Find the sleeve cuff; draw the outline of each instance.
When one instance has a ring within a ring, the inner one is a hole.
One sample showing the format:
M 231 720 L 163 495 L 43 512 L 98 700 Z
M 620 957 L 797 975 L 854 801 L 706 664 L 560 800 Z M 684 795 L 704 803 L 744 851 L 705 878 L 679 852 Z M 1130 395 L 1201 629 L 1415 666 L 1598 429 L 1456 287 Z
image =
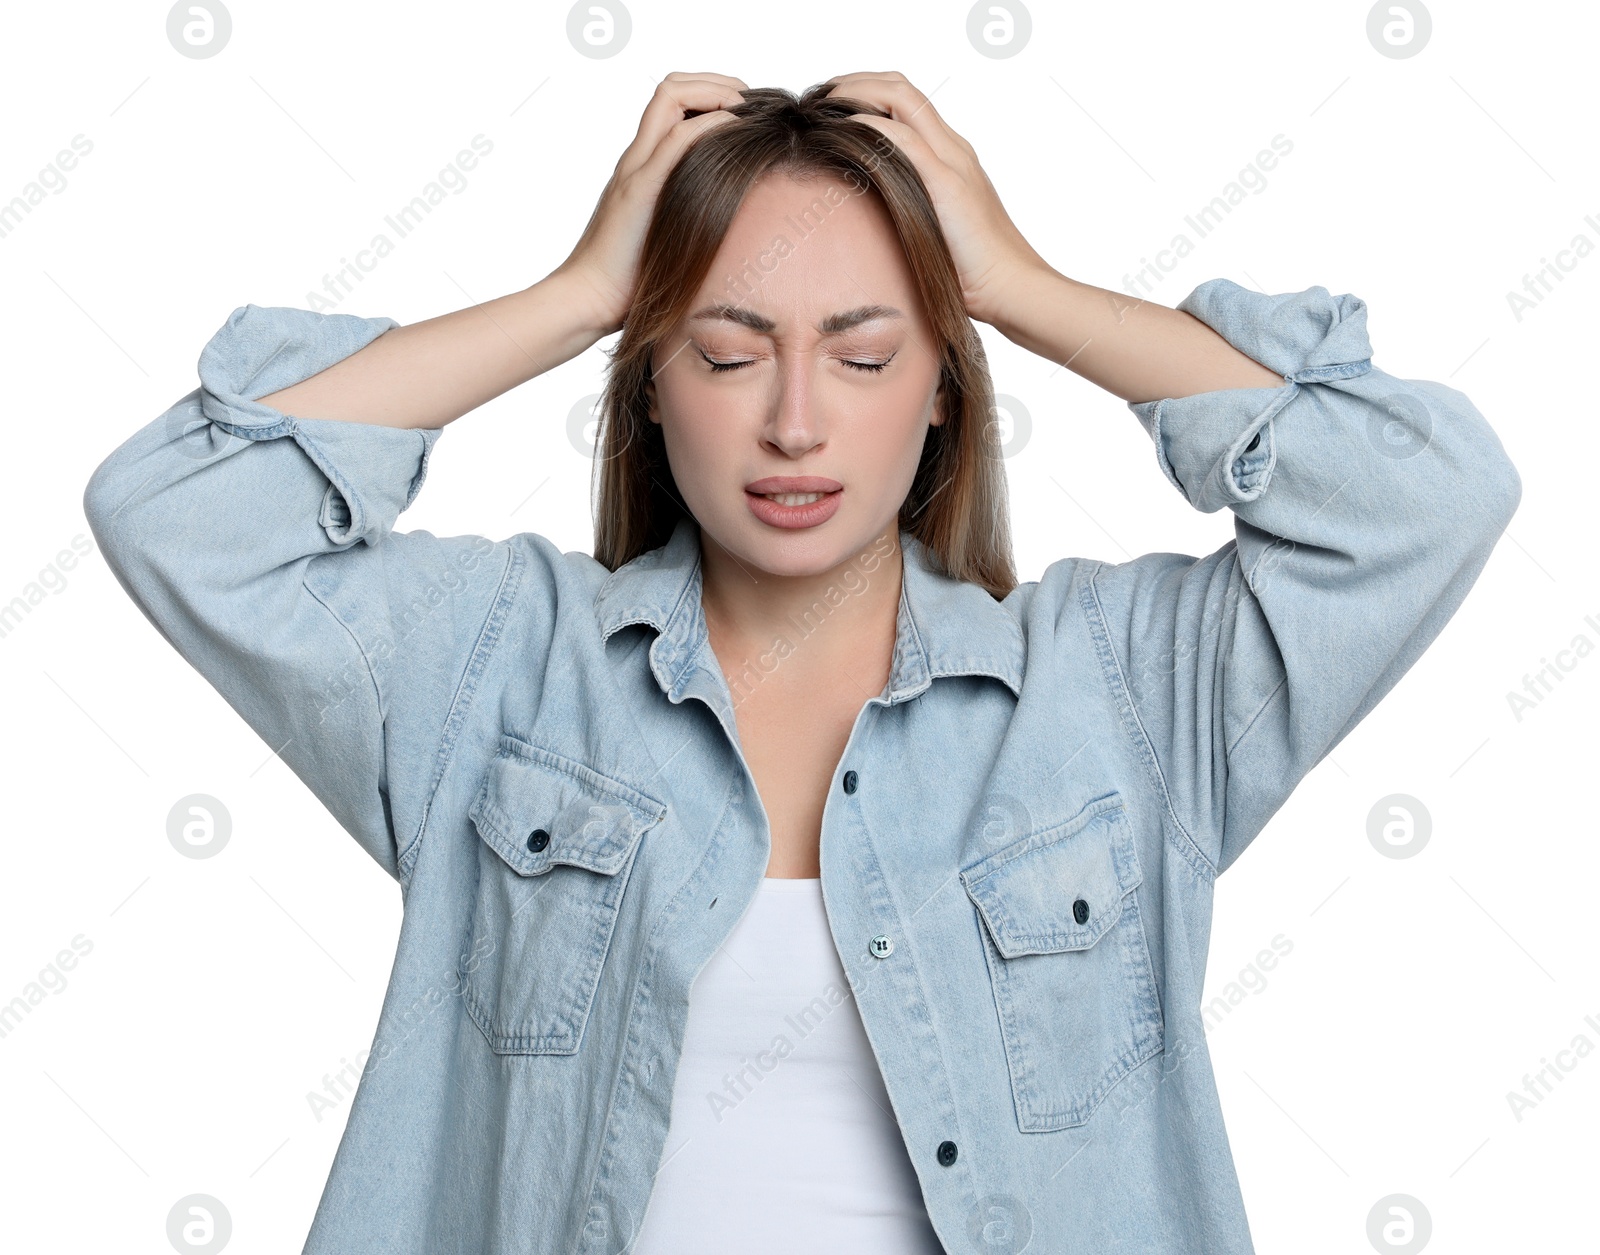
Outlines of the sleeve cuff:
M 199 361 L 201 415 L 229 436 L 252 441 L 291 437 L 329 480 L 317 518 L 333 544 L 378 543 L 418 494 L 425 478 L 429 455 L 442 429 L 407 429 L 376 424 L 292 417 L 257 400 L 307 379 L 359 350 L 399 323 L 391 319 L 320 313 L 292 308 L 248 305 L 236 309 L 203 349 Z
M 1298 293 L 1265 296 L 1220 277 L 1200 285 L 1175 307 L 1204 322 L 1237 349 L 1285 378 L 1282 388 L 1229 389 L 1128 405 L 1153 440 L 1162 472 L 1196 508 L 1206 513 L 1256 499 L 1267 487 L 1276 461 L 1275 416 L 1294 398 L 1301 384 L 1357 377 L 1371 370 L 1371 348 L 1366 332 L 1366 303 L 1350 294 L 1334 296 L 1317 285 Z

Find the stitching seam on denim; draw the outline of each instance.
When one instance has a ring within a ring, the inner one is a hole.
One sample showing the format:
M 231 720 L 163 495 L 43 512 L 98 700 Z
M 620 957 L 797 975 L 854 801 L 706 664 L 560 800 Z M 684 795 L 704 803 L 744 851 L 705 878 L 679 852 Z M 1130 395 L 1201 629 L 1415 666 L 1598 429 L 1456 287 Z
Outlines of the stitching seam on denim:
M 1092 607 L 1091 630 L 1098 650 L 1103 648 L 1109 658 L 1101 657 L 1102 666 L 1114 671 L 1121 690 L 1117 700 L 1131 718 L 1138 732 L 1138 741 L 1157 780 L 1168 813 L 1187 846 L 1179 846 L 1187 859 L 1191 855 L 1200 859 L 1206 872 L 1214 879 L 1217 873 L 1215 865 L 1200 847 L 1176 813 L 1164 771 L 1132 698 L 1124 670 L 1110 641 L 1109 627 L 1098 594 L 1096 579 L 1106 563 L 1098 561 L 1086 580 L 1083 596 Z M 1094 619 L 1098 619 L 1099 631 L 1095 632 Z
M 520 585 L 524 557 L 513 543 L 501 542 L 507 545 L 507 559 L 495 595 L 451 701 L 442 730 L 432 782 L 424 799 L 417 829 L 402 854 L 404 872 L 408 877 L 418 854 L 438 789 L 453 757 L 461 726 L 476 694 L 478 684 L 487 668 L 489 659 L 500 638 L 500 632 Z

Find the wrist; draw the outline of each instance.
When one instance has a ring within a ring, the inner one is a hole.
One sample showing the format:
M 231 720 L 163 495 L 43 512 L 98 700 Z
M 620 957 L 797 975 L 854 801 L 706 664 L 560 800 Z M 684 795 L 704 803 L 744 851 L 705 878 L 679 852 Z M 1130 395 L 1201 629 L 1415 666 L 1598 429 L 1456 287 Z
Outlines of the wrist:
M 530 292 L 537 290 L 550 294 L 557 308 L 565 314 L 575 336 L 585 337 L 584 348 L 621 329 L 625 310 L 616 294 L 579 267 L 570 267 L 565 263 L 526 290 Z
M 1064 299 L 1071 299 L 1077 285 L 1036 256 L 1015 261 L 994 286 L 994 293 L 974 316 L 987 323 L 1014 342 L 1028 347 L 1039 339 L 1035 325 L 1045 310 L 1059 308 Z

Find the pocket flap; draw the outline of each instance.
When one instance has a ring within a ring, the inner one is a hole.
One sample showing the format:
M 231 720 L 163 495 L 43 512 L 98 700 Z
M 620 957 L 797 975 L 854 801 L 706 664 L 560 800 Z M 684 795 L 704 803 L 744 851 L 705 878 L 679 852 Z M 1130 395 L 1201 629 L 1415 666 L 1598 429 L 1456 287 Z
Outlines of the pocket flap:
M 1131 830 L 1119 794 L 1113 793 L 1094 800 L 1068 822 L 1034 834 L 992 854 L 960 874 L 968 894 L 976 906 L 1000 954 L 1006 958 L 1084 949 L 1093 945 L 1122 914 L 1124 896 L 1143 881 Z
M 507 735 L 501 735 L 500 748 L 468 813 L 483 840 L 519 875 L 536 877 L 560 862 L 610 876 L 625 866 L 638 839 L 666 815 L 664 804 L 575 761 Z

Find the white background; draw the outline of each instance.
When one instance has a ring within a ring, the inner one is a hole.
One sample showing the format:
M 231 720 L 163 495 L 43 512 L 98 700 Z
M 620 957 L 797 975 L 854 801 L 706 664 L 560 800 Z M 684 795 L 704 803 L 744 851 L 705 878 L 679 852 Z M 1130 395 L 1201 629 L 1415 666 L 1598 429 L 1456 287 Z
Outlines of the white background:
M 1029 46 L 1003 60 L 973 50 L 964 3 L 635 4 L 629 44 L 606 60 L 580 55 L 566 37 L 567 5 L 493 2 L 462 7 L 231 1 L 232 38 L 210 59 L 181 57 L 166 37 L 167 7 L 142 3 L 10 6 L 0 65 L 0 204 L 18 194 L 79 134 L 93 150 L 0 241 L 0 342 L 7 388 L 0 603 L 55 585 L 0 637 L 7 826 L 0 914 L 0 1004 L 21 995 L 80 933 L 93 949 L 0 1042 L 4 1245 L 15 1250 L 167 1252 L 166 1214 L 186 1194 L 212 1194 L 233 1216 L 232 1252 L 298 1251 L 327 1176 L 348 1103 L 316 1120 L 305 1097 L 371 1041 L 401 919 L 398 889 L 136 610 L 95 552 L 65 572 L 56 555 L 88 532 L 80 500 L 89 474 L 112 448 L 195 386 L 199 350 L 237 305 L 299 305 L 479 133 L 494 150 L 337 308 L 411 322 L 524 287 L 569 252 L 657 80 L 671 70 L 710 70 L 793 89 L 856 69 L 900 69 L 974 145 L 1012 215 L 1037 249 L 1066 275 L 1115 289 L 1280 133 L 1293 150 L 1153 293 L 1169 306 L 1216 275 L 1276 294 L 1318 285 L 1366 299 L 1376 365 L 1464 390 L 1490 420 L 1524 479 L 1524 502 L 1465 605 L 1413 670 L 1298 791 L 1218 887 L 1207 996 L 1220 999 L 1280 933 L 1293 949 L 1211 1024 L 1210 1043 L 1255 1241 L 1262 1253 L 1367 1251 L 1367 1215 L 1381 1197 L 1404 1192 L 1427 1208 L 1436 1251 L 1593 1250 L 1600 1054 L 1569 1055 L 1556 1090 L 1518 1120 L 1506 1095 L 1580 1036 L 1600 1047 L 1594 777 L 1600 656 L 1580 657 L 1549 697 L 1517 718 L 1506 695 L 1580 636 L 1600 645 L 1600 585 L 1593 555 L 1595 254 L 1519 320 L 1506 296 L 1581 233 L 1600 246 L 1590 7 L 1433 2 L 1429 45 L 1404 60 L 1374 50 L 1363 3 L 1035 5 Z M 1034 434 L 1008 465 L 1021 577 L 1069 554 L 1117 560 L 1148 551 L 1210 552 L 1232 535 L 1230 514 L 1198 515 L 1160 474 L 1148 439 L 1121 401 L 984 329 L 998 389 L 1028 407 Z M 404 527 L 444 534 L 542 532 L 568 551 L 591 548 L 589 465 L 566 437 L 568 411 L 603 383 L 601 345 L 449 427 Z M 183 859 L 166 840 L 168 810 L 194 791 L 222 799 L 234 820 L 230 846 L 214 859 Z M 1367 838 L 1368 812 L 1394 792 L 1425 805 L 1433 835 L 1415 858 L 1383 857 Z

